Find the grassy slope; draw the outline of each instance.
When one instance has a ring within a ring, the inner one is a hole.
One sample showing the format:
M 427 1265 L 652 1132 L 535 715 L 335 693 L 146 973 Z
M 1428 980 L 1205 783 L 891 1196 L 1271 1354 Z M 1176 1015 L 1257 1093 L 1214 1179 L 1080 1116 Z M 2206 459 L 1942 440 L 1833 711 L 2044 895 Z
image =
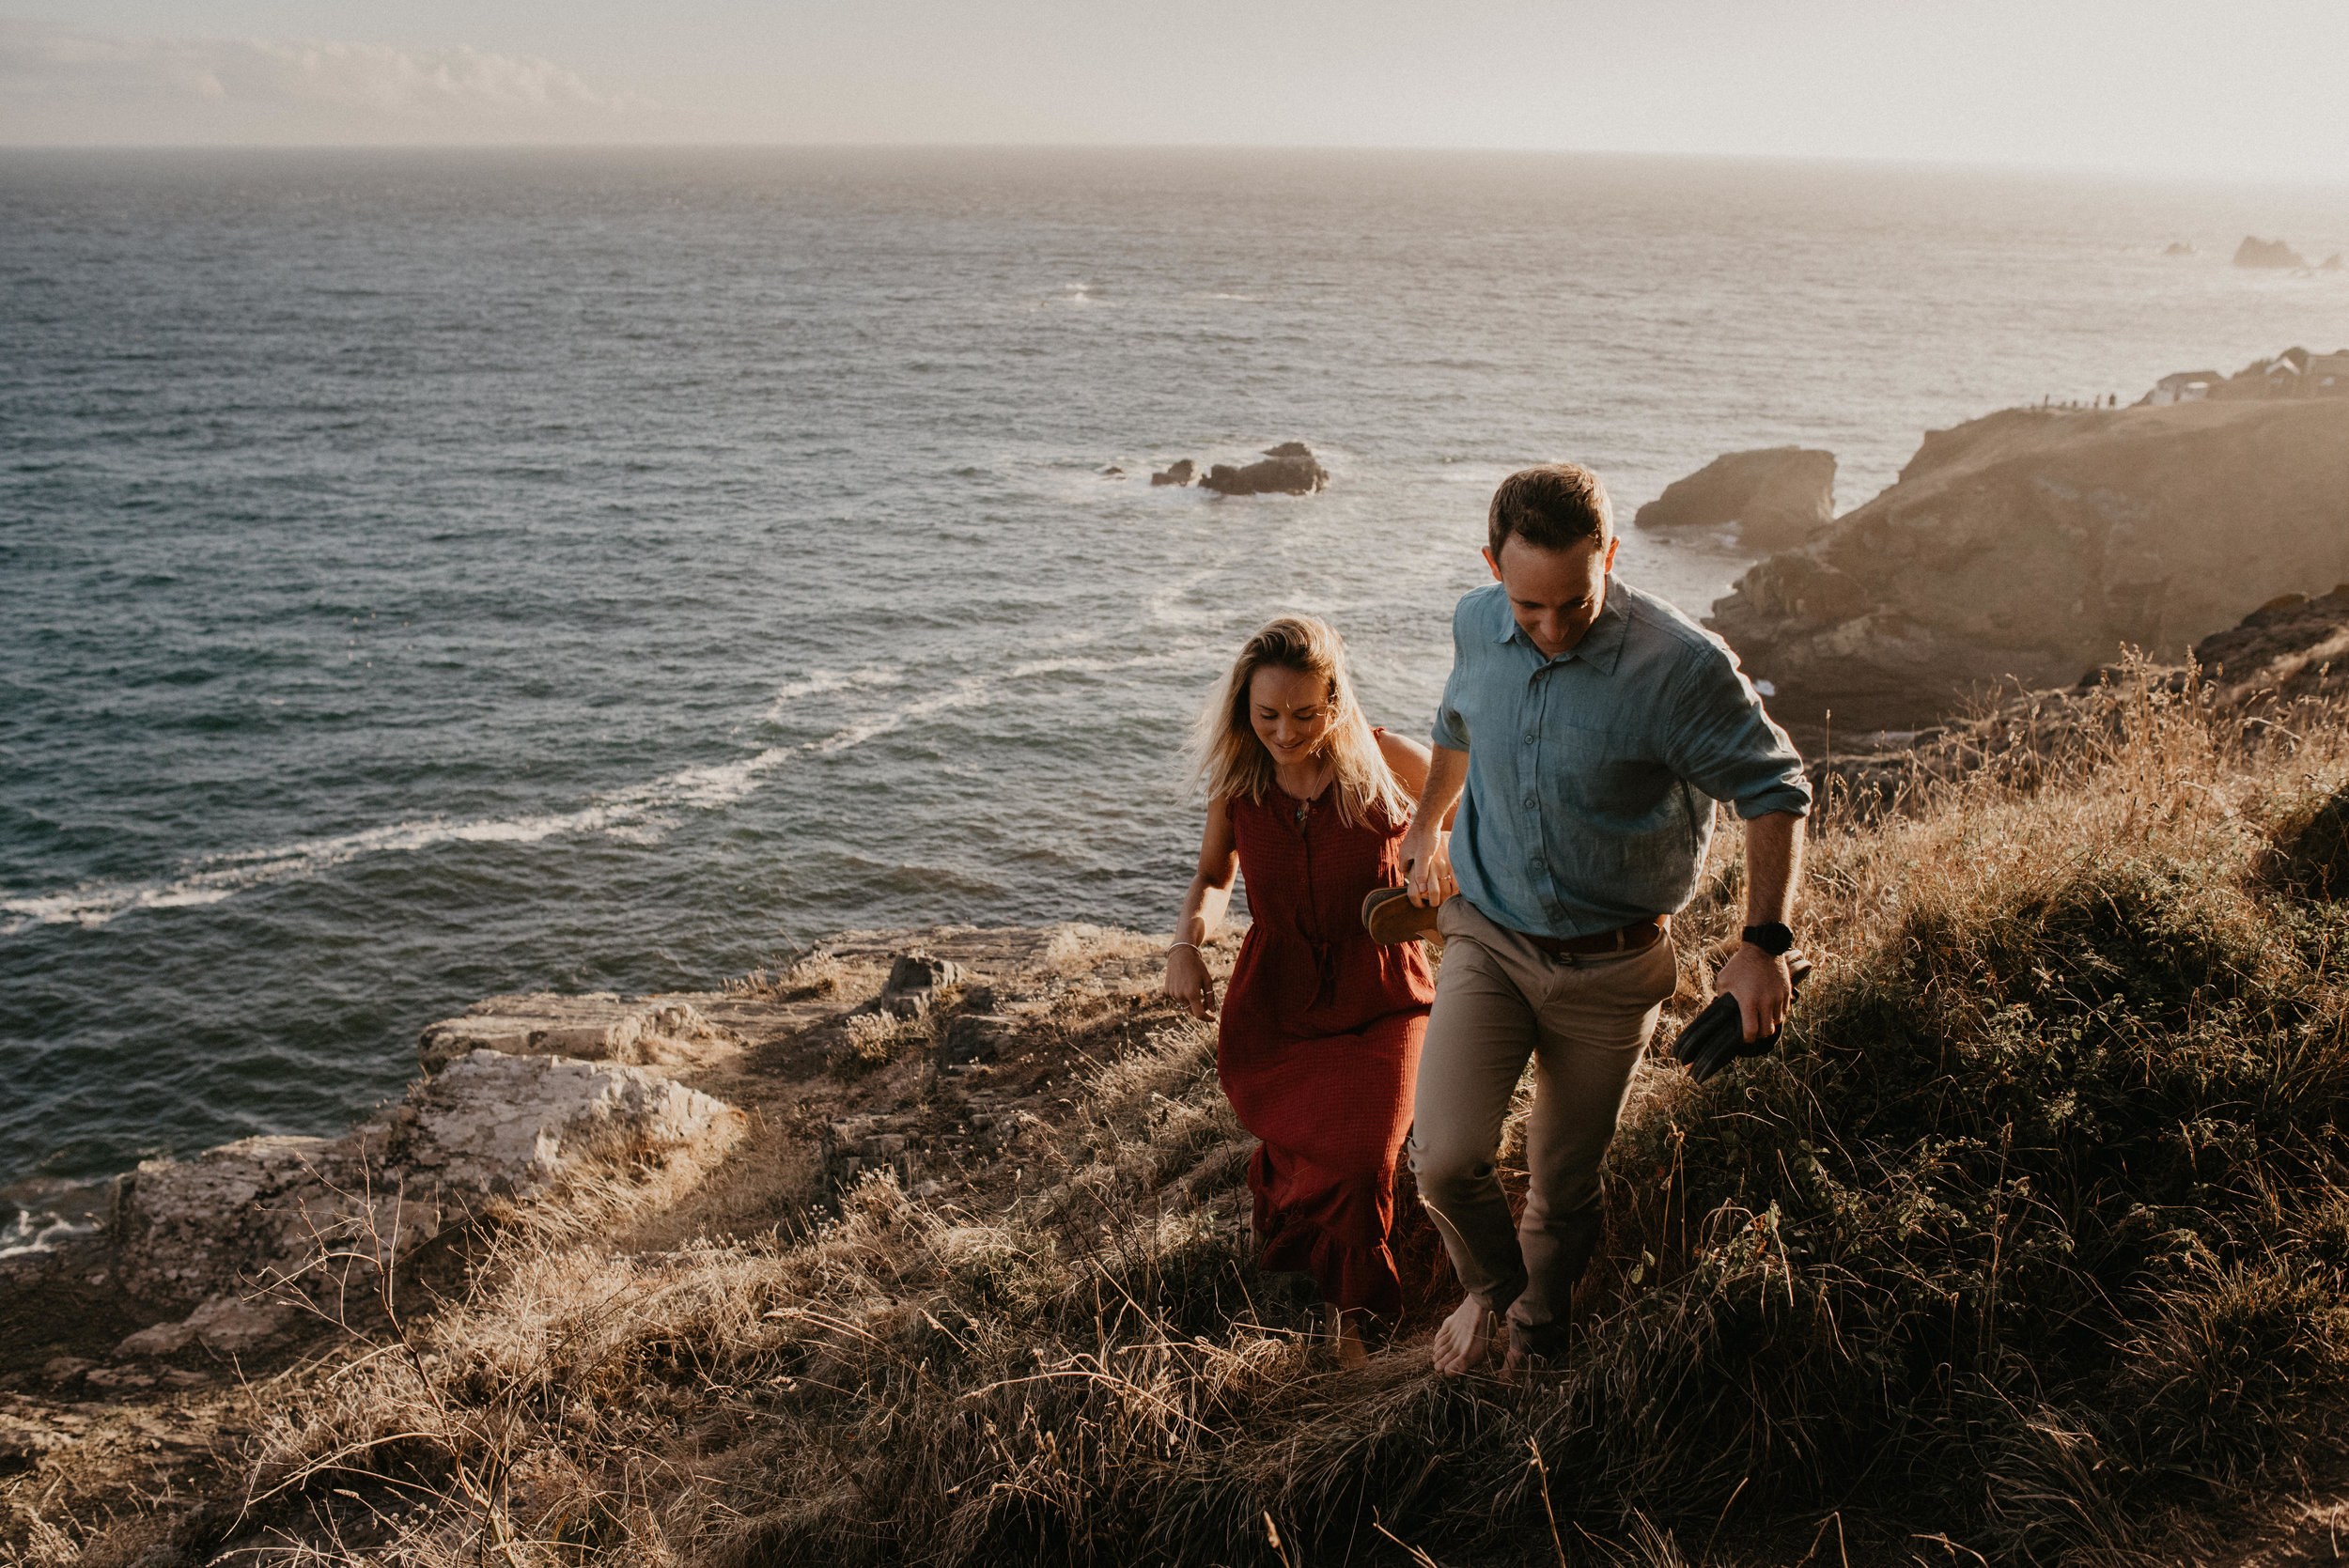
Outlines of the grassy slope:
M 2349 756 L 2340 725 L 2311 709 L 2248 746 L 2189 704 L 2139 685 L 2035 794 L 1985 770 L 1898 820 L 1819 835 L 1803 924 L 1825 961 L 1782 1052 L 1694 1089 L 1671 1068 L 1645 1068 L 1609 1170 L 1611 1235 L 1582 1297 L 1587 1329 L 1564 1375 L 1529 1389 L 1433 1379 L 1413 1343 L 1346 1377 L 1289 1327 L 1247 1263 L 1239 1183 L 1247 1144 L 1216 1089 L 1208 1032 L 1127 998 L 1115 1037 L 1154 1017 L 1145 1042 L 1103 1057 L 1063 1121 L 1029 1125 L 988 1187 L 917 1203 L 882 1180 L 848 1193 L 836 1222 L 800 1242 L 717 1241 L 649 1254 L 519 1232 L 468 1304 L 417 1328 L 417 1344 L 327 1377 L 280 1411 L 262 1442 L 261 1483 L 289 1488 L 264 1511 L 320 1560 L 712 1562 L 1405 1562 L 1409 1545 L 1444 1562 L 1553 1560 L 1551 1515 L 1564 1555 L 1598 1561 L 1794 1560 L 1804 1544 L 1859 1561 L 2173 1561 L 2237 1496 L 2288 1487 L 2331 1453 L 2348 1341 L 2349 1170 L 2335 1110 L 2349 1083 L 2347 916 L 2321 898 L 2342 833 L 2324 803 Z M 1730 850 L 1682 927 L 1684 945 L 1722 935 L 1736 918 Z M 302 1522 L 363 1501 L 377 1515 L 342 1546 Z

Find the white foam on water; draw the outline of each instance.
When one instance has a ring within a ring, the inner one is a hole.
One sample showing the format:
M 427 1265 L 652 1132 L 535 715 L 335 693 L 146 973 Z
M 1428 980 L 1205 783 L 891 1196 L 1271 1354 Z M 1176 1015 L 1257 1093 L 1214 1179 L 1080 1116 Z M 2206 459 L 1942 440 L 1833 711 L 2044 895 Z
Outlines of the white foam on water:
M 53 1213 L 36 1214 L 16 1206 L 9 1220 L 0 1227 L 0 1259 L 33 1253 L 52 1251 L 67 1241 L 96 1234 L 98 1228 L 94 1223 L 68 1220 Z
M 784 722 L 787 705 L 811 697 L 864 688 L 883 688 L 902 684 L 907 677 L 899 667 L 874 665 L 852 671 L 816 670 L 801 680 L 790 682 L 777 690 L 765 714 L 769 722 Z
M 942 691 L 885 714 L 853 724 L 805 749 L 822 756 L 835 754 L 877 737 L 894 732 L 917 720 L 947 709 L 981 706 L 988 700 L 988 676 L 969 676 L 958 680 Z
M 627 843 L 651 843 L 675 822 L 677 810 L 717 811 L 735 805 L 754 793 L 770 774 L 800 755 L 834 755 L 941 711 L 986 703 L 991 678 L 971 675 L 928 695 L 857 721 L 823 738 L 795 747 L 771 747 L 731 762 L 695 767 L 605 795 L 574 811 L 456 822 L 435 819 L 394 824 L 352 833 L 206 857 L 167 878 L 90 884 L 41 893 L 0 895 L 0 937 L 39 925 L 70 924 L 94 929 L 131 910 L 192 908 L 219 903 L 254 888 L 308 878 L 362 857 L 414 852 L 451 843 L 530 845 L 559 837 L 598 835 Z M 879 667 L 846 673 L 820 672 L 779 693 L 778 704 L 791 695 L 903 684 L 902 673 Z

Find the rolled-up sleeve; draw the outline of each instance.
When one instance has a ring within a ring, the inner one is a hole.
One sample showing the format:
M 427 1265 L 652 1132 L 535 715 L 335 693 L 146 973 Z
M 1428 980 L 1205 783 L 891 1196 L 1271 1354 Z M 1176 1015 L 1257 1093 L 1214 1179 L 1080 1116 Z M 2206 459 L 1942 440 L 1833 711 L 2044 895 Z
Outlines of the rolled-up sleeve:
M 1812 797 L 1801 758 L 1783 731 L 1771 721 L 1727 647 L 1717 644 L 1690 651 L 1672 709 L 1677 717 L 1667 741 L 1667 761 L 1672 770 L 1709 798 L 1731 804 L 1743 820 L 1778 813 L 1807 816 Z

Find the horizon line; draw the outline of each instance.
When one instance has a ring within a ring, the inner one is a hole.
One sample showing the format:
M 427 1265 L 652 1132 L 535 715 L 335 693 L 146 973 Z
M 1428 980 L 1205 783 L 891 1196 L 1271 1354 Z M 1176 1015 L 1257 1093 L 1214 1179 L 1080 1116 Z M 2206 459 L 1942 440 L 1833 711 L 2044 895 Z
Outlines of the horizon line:
M 2105 178 L 2160 183 L 2281 186 L 2349 191 L 2349 174 L 2327 179 L 2312 172 L 2263 173 L 2243 170 L 2160 170 L 2134 164 L 1973 160 L 1913 156 L 1578 147 L 1458 146 L 1437 144 L 1370 144 L 1075 141 L 754 140 L 594 141 L 582 138 L 506 141 L 131 142 L 0 142 L 0 153 L 276 153 L 708 152 L 783 151 L 1108 153 L 1159 152 L 1394 155 L 1405 154 L 1542 158 L 1623 158 L 1662 162 L 1795 164 L 1888 170 Z

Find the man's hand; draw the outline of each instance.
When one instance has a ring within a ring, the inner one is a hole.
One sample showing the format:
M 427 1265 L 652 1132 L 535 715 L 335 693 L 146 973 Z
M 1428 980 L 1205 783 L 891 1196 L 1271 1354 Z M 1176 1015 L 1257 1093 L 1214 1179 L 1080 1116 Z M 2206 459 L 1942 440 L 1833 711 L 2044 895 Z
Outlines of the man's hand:
M 1715 993 L 1735 996 L 1739 1003 L 1744 1040 L 1749 1043 L 1776 1032 L 1783 1024 L 1790 1008 L 1793 989 L 1786 961 L 1749 943 L 1742 943 L 1715 977 Z
M 1415 821 L 1398 845 L 1398 856 L 1405 867 L 1407 887 L 1411 903 L 1426 908 L 1438 906 L 1458 892 L 1448 851 L 1449 833 L 1428 820 Z
M 1218 1006 L 1215 984 L 1201 955 L 1188 945 L 1171 949 L 1166 957 L 1165 992 L 1195 1018 L 1205 1019 L 1215 1015 Z

